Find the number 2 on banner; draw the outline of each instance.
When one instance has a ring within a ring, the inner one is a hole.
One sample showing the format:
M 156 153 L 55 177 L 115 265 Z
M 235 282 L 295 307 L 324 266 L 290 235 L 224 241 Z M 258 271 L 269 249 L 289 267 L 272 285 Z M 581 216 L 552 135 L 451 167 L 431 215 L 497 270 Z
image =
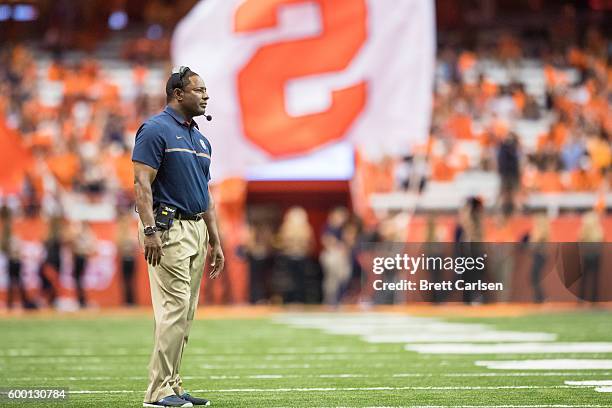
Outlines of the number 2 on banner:
M 364 0 L 244 0 L 235 12 L 235 32 L 244 33 L 276 27 L 278 7 L 305 3 L 315 3 L 320 11 L 322 32 L 318 36 L 264 45 L 258 49 L 250 60 L 238 73 L 238 92 L 245 135 L 252 142 L 273 156 L 279 156 L 303 153 L 330 142 L 340 140 L 363 109 L 366 98 L 366 82 L 362 81 L 352 86 L 331 91 L 331 107 L 322 112 L 295 117 L 289 115 L 285 108 L 285 86 L 288 81 L 300 77 L 338 72 L 346 69 L 365 41 L 367 8 Z

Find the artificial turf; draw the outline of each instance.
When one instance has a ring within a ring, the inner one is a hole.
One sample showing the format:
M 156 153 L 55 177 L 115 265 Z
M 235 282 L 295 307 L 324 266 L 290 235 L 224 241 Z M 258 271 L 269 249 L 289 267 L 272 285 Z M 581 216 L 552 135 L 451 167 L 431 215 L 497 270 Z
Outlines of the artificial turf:
M 495 376 L 478 376 L 494 371 L 474 364 L 475 360 L 558 358 L 581 358 L 612 359 L 612 353 L 480 355 L 430 355 L 404 351 L 404 344 L 370 344 L 353 335 L 331 335 L 317 329 L 298 328 L 281 323 L 272 317 L 252 319 L 204 319 L 195 321 L 183 361 L 182 370 L 186 389 L 210 399 L 215 407 L 300 407 L 497 406 L 515 407 L 522 406 L 612 406 L 612 393 L 595 392 L 593 387 L 568 387 L 564 380 L 612 380 L 612 370 L 531 371 L 523 375 L 510 375 L 521 370 L 511 370 Z M 152 346 L 153 325 L 150 317 L 102 317 L 88 319 L 60 315 L 52 317 L 0 317 L 0 388 L 69 388 L 69 400 L 57 403 L 28 401 L 16 403 L 0 402 L 0 406 L 140 407 L 147 384 L 147 365 Z M 490 324 L 500 330 L 543 331 L 559 334 L 557 341 L 612 341 L 612 313 L 608 311 L 585 311 L 539 314 L 519 317 L 475 318 L 457 318 L 450 316 L 443 320 Z

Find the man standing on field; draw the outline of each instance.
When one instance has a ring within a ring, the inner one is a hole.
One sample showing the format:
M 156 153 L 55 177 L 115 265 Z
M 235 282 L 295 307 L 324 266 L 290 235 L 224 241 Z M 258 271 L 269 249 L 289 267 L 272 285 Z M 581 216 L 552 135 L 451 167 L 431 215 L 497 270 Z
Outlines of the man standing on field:
M 205 114 L 208 97 L 205 85 L 200 76 L 186 67 L 181 67 L 172 73 L 166 85 L 167 105 L 162 112 L 148 119 L 137 131 L 132 160 L 134 164 L 136 203 L 140 218 L 139 237 L 144 246 L 144 254 L 147 262 L 155 320 L 155 343 L 149 366 L 149 383 L 143 407 L 191 407 L 195 405 L 210 405 L 209 400 L 194 397 L 185 392 L 179 372 L 184 348 L 187 342 L 198 301 L 200 285 L 209 243 L 211 247 L 211 279 L 216 279 L 224 267 L 224 257 L 219 239 L 214 202 L 207 185 L 210 179 L 211 144 L 200 132 L 193 117 Z

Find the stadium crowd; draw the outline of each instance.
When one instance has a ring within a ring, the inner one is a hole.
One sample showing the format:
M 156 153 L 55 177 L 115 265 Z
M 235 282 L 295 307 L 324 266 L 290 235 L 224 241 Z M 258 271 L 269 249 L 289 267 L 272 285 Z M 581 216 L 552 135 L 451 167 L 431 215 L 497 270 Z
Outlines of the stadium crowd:
M 610 104 L 612 69 L 609 62 L 609 41 L 594 27 L 587 31 L 583 44 L 575 44 L 559 49 L 541 46 L 529 48 L 527 41 L 509 34 L 500 36 L 495 44 L 457 51 L 453 46 L 443 47 L 439 53 L 432 125 L 432 136 L 425 152 L 429 154 L 431 180 L 450 181 L 460 172 L 474 168 L 489 171 L 497 171 L 501 180 L 500 200 L 512 206 L 524 202 L 525 194 L 533 191 L 546 192 L 579 191 L 609 191 L 610 184 L 612 115 Z M 530 130 L 543 124 L 547 127 L 533 135 Z M 476 144 L 475 157 L 464 147 Z
M 610 41 L 596 27 L 589 28 L 582 40 L 555 44 L 552 30 L 550 44 L 532 48 L 526 39 L 510 34 L 500 35 L 494 43 L 466 48 L 444 43 L 438 53 L 431 133 L 427 146 L 416 146 L 414 154 L 426 158 L 429 167 L 422 189 L 428 180 L 451 183 L 460 172 L 477 169 L 499 174 L 500 183 L 498 207 L 502 224 L 512 222 L 512 215 L 521 208 L 530 192 L 596 192 L 603 197 L 612 184 L 612 135 Z M 131 156 L 134 136 L 141 122 L 164 106 L 164 95 L 148 90 L 146 61 L 160 58 L 155 52 L 168 41 L 162 37 L 157 41 L 142 37 L 124 49 L 124 58 L 132 61 L 131 82 L 136 90 L 128 100 L 102 67 L 104 62 L 94 54 L 76 61 L 55 56 L 42 72 L 36 57 L 45 53 L 21 42 L 0 50 L 0 131 L 8 137 L 3 140 L 18 140 L 24 149 L 4 148 L 0 152 L 3 162 L 26 169 L 25 182 L 12 191 L 3 191 L 4 204 L 14 213 L 29 217 L 46 216 L 53 220 L 63 217 L 62 203 L 65 196 L 75 194 L 93 203 L 111 196 L 114 200 L 121 218 L 133 208 L 133 182 Z M 367 227 L 345 207 L 332 210 L 321 236 L 317 238 L 304 209 L 290 208 L 277 229 L 272 223 L 251 222 L 239 253 L 249 264 L 251 302 L 296 302 L 337 304 L 343 299 L 356 299 L 364 276 L 357 255 L 360 242 L 395 241 L 405 238 L 405 231 L 398 230 L 391 215 Z M 476 196 L 457 212 L 457 234 L 444 239 L 474 241 L 493 239 L 480 229 L 482 212 Z M 70 245 L 74 256 L 76 287 L 80 288 L 80 276 L 92 247 L 91 241 L 67 238 L 59 241 L 52 227 L 46 249 L 51 254 L 58 245 Z M 580 240 L 600 242 L 604 239 L 599 215 L 606 207 L 601 200 L 584 218 Z M 8 221 L 4 223 L 2 250 L 12 261 L 9 288 L 19 289 L 18 266 Z M 505 237 L 510 243 L 524 239 L 539 243 L 549 240 L 547 215 L 537 214 L 529 237 Z M 130 283 L 136 249 L 133 242 L 120 242 L 126 281 Z M 545 297 L 537 286 L 539 271 L 533 266 L 534 299 L 539 302 Z M 75 224 L 72 237 L 88 236 L 86 224 Z M 437 240 L 434 217 L 423 241 Z M 313 251 L 315 241 L 320 241 L 322 249 L 318 257 Z M 134 300 L 127 283 L 125 297 L 128 304 Z M 83 292 L 79 288 L 79 304 L 87 305 Z M 25 306 L 32 304 L 21 292 Z M 410 187 L 405 179 L 398 183 Z

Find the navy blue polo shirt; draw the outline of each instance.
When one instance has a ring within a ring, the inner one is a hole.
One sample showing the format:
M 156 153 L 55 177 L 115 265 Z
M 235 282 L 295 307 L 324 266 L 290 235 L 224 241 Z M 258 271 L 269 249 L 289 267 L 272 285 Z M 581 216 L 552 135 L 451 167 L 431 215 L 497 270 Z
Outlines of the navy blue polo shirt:
M 178 112 L 167 106 L 162 112 L 148 119 L 137 131 L 133 153 L 132 161 L 143 163 L 157 170 L 157 175 L 152 185 L 153 205 L 155 209 L 160 203 L 174 206 L 184 213 L 193 214 L 207 211 L 209 204 L 209 196 L 208 183 L 210 179 L 211 147 L 210 143 L 200 132 L 194 119 L 189 124 Z

